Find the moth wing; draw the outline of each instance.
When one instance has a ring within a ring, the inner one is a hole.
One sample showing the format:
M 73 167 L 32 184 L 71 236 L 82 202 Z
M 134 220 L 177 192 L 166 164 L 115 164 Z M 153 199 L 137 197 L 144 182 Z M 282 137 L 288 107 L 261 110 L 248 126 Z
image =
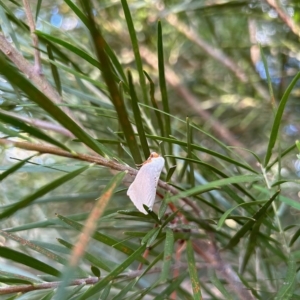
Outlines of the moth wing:
M 142 205 L 147 205 L 151 210 L 155 201 L 157 184 L 161 172 L 164 165 L 164 159 L 161 157 L 154 159 L 152 162 L 144 164 L 137 174 L 135 179 L 128 189 L 127 194 L 138 210 L 143 213 L 147 215 L 147 212 Z

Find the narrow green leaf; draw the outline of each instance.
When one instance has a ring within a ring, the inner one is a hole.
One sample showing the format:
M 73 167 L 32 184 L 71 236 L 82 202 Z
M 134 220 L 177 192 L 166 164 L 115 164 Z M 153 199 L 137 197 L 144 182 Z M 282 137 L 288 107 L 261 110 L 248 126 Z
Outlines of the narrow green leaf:
M 164 281 L 168 279 L 170 274 L 170 269 L 172 262 L 172 257 L 174 249 L 174 235 L 173 231 L 169 228 L 167 228 L 166 231 L 166 235 L 164 251 L 163 266 L 161 273 L 160 280 L 163 281 Z
M 152 236 L 157 234 L 158 228 L 152 228 L 143 238 L 141 241 L 141 245 L 143 245 L 147 243 L 150 237 L 152 237 Z
M 168 137 L 172 134 L 171 131 L 171 126 L 169 114 L 170 114 L 169 103 L 166 85 L 165 73 L 164 66 L 164 60 L 163 43 L 162 30 L 161 21 L 158 21 L 157 33 L 158 35 L 157 45 L 158 51 L 158 62 L 159 80 L 161 95 L 162 97 L 163 109 L 166 114 L 164 116 L 164 124 L 166 132 L 166 136 Z M 173 153 L 172 152 L 170 148 L 169 150 L 169 154 Z
M 166 218 L 161 226 L 163 228 L 169 225 L 174 220 L 177 215 L 179 211 L 177 210 L 171 214 Z
M 32 240 L 29 242 L 35 243 L 33 244 L 47 249 L 53 252 L 57 252 L 63 254 L 65 254 L 69 255 L 70 253 L 70 251 L 64 247 L 55 243 L 55 244 L 50 242 L 46 242 L 39 240 Z M 68 262 L 66 261 L 65 261 L 64 265 Z M 61 225 L 61 222 L 60 223 Z
M 278 199 L 279 201 L 284 203 L 298 210 L 300 210 L 300 204 L 299 202 L 285 196 L 280 195 Z M 263 188 L 263 187 L 257 185 L 253 185 L 253 187 L 261 192 L 262 192 L 267 195 L 269 194 L 269 190 L 267 188 Z
M 149 209 L 149 207 L 144 204 L 143 205 L 144 209 L 146 210 L 148 214 L 157 224 L 161 224 L 161 222 L 157 215 L 153 210 Z
M 139 217 L 142 221 L 142 219 L 145 221 L 149 222 L 153 221 L 152 215 L 151 217 L 148 213 L 148 215 L 146 215 L 138 211 L 124 210 L 119 210 L 118 213 L 124 215 Z
M 45 46 L 48 44 L 50 44 L 53 52 L 59 59 L 67 65 L 69 65 L 79 72 L 83 73 L 82 69 L 81 71 L 81 66 L 79 62 L 77 60 L 73 60 L 69 54 L 69 52 L 67 52 L 67 54 L 56 45 L 56 43 L 52 42 L 38 33 L 40 31 L 35 31 L 35 35 L 36 33 L 39 37 L 39 42 L 44 44 Z M 24 23 L 21 23 L 26 25 L 24 26 L 28 26 Z M 26 29 L 29 31 L 29 28 Z M 40 34 L 43 34 L 41 31 Z M 63 88 L 67 88 L 66 86 Z
M 152 105 L 155 108 L 154 113 L 155 113 L 158 125 L 159 128 L 161 133 L 161 136 L 165 136 L 164 129 L 163 121 L 162 120 L 161 115 L 158 108 L 157 102 L 154 95 L 155 95 L 155 87 L 154 83 L 151 78 L 145 70 L 144 73 L 148 80 L 150 84 L 150 97 Z
M 167 192 L 164 197 L 164 199 L 162 199 L 158 214 L 158 219 L 161 220 L 165 213 L 168 207 L 168 203 L 167 203 L 166 199 L 170 197 L 170 193 L 168 192 Z
M 271 254 L 268 253 L 270 253 L 276 257 L 277 257 L 283 262 L 287 262 L 287 258 L 282 250 L 282 243 L 281 243 L 276 240 L 274 242 L 273 238 L 271 241 L 269 238 L 269 236 L 263 235 L 261 232 L 262 237 L 260 240 L 260 249 L 264 251 L 267 257 Z M 270 276 L 271 279 L 274 276 Z M 267 251 L 264 250 L 269 250 Z
M 170 182 L 171 178 L 174 173 L 176 169 L 177 165 L 174 165 L 170 167 L 167 174 L 166 178 L 166 182 Z
M 4 277 L 6 278 L 0 276 L 0 282 L 7 284 L 24 284 L 29 285 L 27 284 L 31 285 L 34 283 L 32 282 L 27 280 L 15 278 L 8 278 Z
M 1 27 L 1 32 L 7 37 L 11 37 L 12 40 L 15 46 L 18 50 L 20 50 L 20 46 L 19 42 L 17 38 L 16 32 L 12 26 L 12 25 L 5 12 L 3 8 L 3 5 L 1 5 L 0 8 Z M 7 8 L 6 6 L 5 8 Z
M 269 72 L 269 70 L 266 58 L 264 54 L 263 49 L 260 43 L 259 45 L 261 57 L 263 62 L 266 75 L 268 84 L 269 91 L 271 100 L 271 104 L 274 110 L 276 108 L 275 99 L 273 90 L 272 83 Z
M 211 150 L 207 148 L 205 148 L 195 144 L 191 144 L 191 146 L 193 150 L 197 150 L 208 154 L 221 159 L 225 161 L 233 164 L 249 171 L 255 174 L 258 174 L 258 172 L 251 168 L 251 167 L 237 161 L 219 153 Z M 187 143 L 173 138 L 167 138 L 159 136 L 155 136 L 147 134 L 146 133 L 146 137 L 154 140 L 163 141 L 170 143 L 187 147 Z
M 59 225 L 59 220 L 51 219 L 49 219 L 49 220 L 37 222 L 30 223 L 14 227 L 6 229 L 4 229 L 8 232 L 16 232 L 33 229 L 36 228 L 42 228 L 53 225 Z
M 88 62 L 99 69 L 101 69 L 101 66 L 99 62 L 87 53 L 79 48 L 70 43 L 56 37 L 52 35 L 49 35 L 43 32 L 37 30 L 37 31 L 34 32 L 39 36 L 42 37 L 47 40 L 53 42 L 62 46 L 68 50 L 72 52 L 80 57 L 84 60 Z
M 9 137 L 18 137 L 22 139 L 29 140 L 26 136 L 23 135 L 23 136 L 18 132 L 14 130 L 13 130 L 7 126 L 4 125 L 4 127 L 0 122 L 0 131 L 1 133 L 6 135 L 7 139 Z
M 19 119 L 4 113 L 0 112 L 0 119 L 4 122 L 12 125 L 19 128 L 24 131 L 39 139 L 40 139 L 65 150 L 69 152 L 72 151 L 62 143 L 54 139 L 49 135 L 46 134 L 38 129 L 38 128 L 28 125 L 24 122 L 20 120 Z
M 81 73 L 73 69 L 75 68 L 71 67 L 73 68 L 64 65 L 64 64 L 50 60 L 51 65 L 53 65 L 64 71 L 69 73 L 75 76 L 75 77 L 79 79 L 79 78 L 89 82 L 95 86 L 96 87 L 97 87 L 106 94 L 107 93 L 106 88 L 106 87 L 103 83 L 98 81 L 99 80 L 94 80 L 89 76 Z M 87 109 L 91 109 L 92 108 L 88 106 L 84 106 L 76 105 L 74 107 L 78 109 L 78 108 L 82 107 Z M 103 114 L 103 116 L 113 118 L 113 116 L 110 116 L 106 114 Z M 106 111 L 102 108 L 99 108 L 93 107 L 93 109 L 100 109 L 104 111 L 104 112 Z M 101 142 L 101 139 L 97 139 L 97 140 Z M 70 104 L 65 106 L 69 106 L 70 108 Z M 109 111 L 107 110 L 106 110 L 107 112 Z
M 216 230 L 220 230 L 222 227 L 225 221 L 231 213 L 232 212 L 239 207 L 255 206 L 257 206 L 261 204 L 263 204 L 267 202 L 267 200 L 263 200 L 259 201 L 256 201 L 244 203 L 242 203 L 231 208 L 226 211 L 221 217 L 218 222 L 218 224 Z
M 84 258 L 94 265 L 95 266 L 104 270 L 108 272 L 112 271 L 111 270 L 103 261 L 97 258 L 88 252 L 86 250 L 84 253 Z M 72 249 L 74 245 L 73 245 L 62 239 L 58 238 L 57 237 L 57 241 L 61 244 L 65 246 L 67 248 L 71 250 Z
M 278 161 L 284 157 L 289 153 L 295 149 L 296 147 L 295 143 L 294 145 L 293 145 L 282 151 L 278 157 L 276 158 L 270 163 L 268 165 L 266 168 L 266 172 L 270 170 Z
M 14 165 L 5 171 L 0 174 L 0 182 L 11 174 L 23 167 L 28 161 L 30 159 L 35 156 L 35 154 L 31 156 L 30 156 L 27 158 Z
M 219 278 L 216 275 L 215 270 L 212 270 L 209 272 L 213 274 L 209 277 L 211 282 L 213 285 L 215 287 L 221 292 L 224 297 L 224 299 L 229 300 L 234 300 L 233 296 L 227 291 L 227 286 L 226 288 Z
M 118 135 L 123 144 L 128 146 L 136 165 L 140 164 L 143 162 L 140 153 L 139 146 L 136 139 L 136 136 L 132 128 L 127 111 L 125 106 L 124 95 L 123 83 L 121 81 L 119 84 L 119 90 L 120 98 L 116 103 L 116 107 L 118 106 L 119 111 L 118 118 L 120 127 L 122 127 L 123 131 Z M 129 140 L 132 140 L 136 147 L 137 148 L 132 148 L 133 144 L 130 144 Z M 124 138 L 125 135 L 125 138 L 126 142 L 123 142 Z
M 147 266 L 146 267 L 141 275 L 137 278 L 137 283 L 146 273 L 147 275 L 147 272 L 153 268 L 156 263 L 160 261 L 163 257 L 163 252 L 160 253 L 153 259 L 151 263 Z
M 76 300 L 77 295 L 82 289 L 82 288 L 87 286 L 85 285 L 87 284 L 83 283 L 79 285 L 74 287 L 71 287 L 70 290 L 67 291 L 64 296 L 64 300 L 68 300 L 70 299 L 74 300 L 74 296 L 73 298 L 74 295 Z
M 260 218 L 266 217 L 266 214 L 267 210 L 272 203 L 277 197 L 281 191 L 277 191 L 258 211 L 252 216 L 252 220 L 247 221 L 237 232 L 229 241 L 228 243 L 225 247 L 225 249 L 231 249 L 236 245 L 238 244 L 240 240 L 253 226 Z
M 93 287 L 88 290 L 77 299 L 78 300 L 84 300 L 100 291 L 116 277 L 128 267 L 132 264 L 131 263 L 138 259 L 145 250 L 146 249 L 146 245 L 142 245 L 133 253 L 122 263 L 111 272 L 104 278 L 93 286 Z
M 218 188 L 222 186 L 231 184 L 247 182 L 247 183 L 261 180 L 263 176 L 259 175 L 241 175 L 239 176 L 234 176 L 229 178 L 217 180 L 200 186 L 197 186 L 187 190 L 179 192 L 178 194 L 173 196 L 168 199 L 168 202 L 172 202 L 177 200 L 178 199 L 183 197 L 187 197 L 192 195 L 196 195 L 207 191 L 213 189 Z
M 103 234 L 99 232 L 95 232 L 93 236 L 94 239 L 112 247 L 126 254 L 127 255 L 132 255 L 134 251 L 134 250 L 128 247 L 123 243 L 115 239 Z M 82 232 L 83 226 L 83 225 L 70 219 L 60 215 L 56 216 L 65 223 L 77 230 Z M 139 261 L 145 264 L 148 264 L 147 260 L 139 256 L 138 261 Z
M 126 231 L 125 230 L 124 235 L 127 235 L 133 237 L 137 237 L 141 238 L 139 237 L 143 238 L 145 235 L 145 233 L 144 232 L 140 232 L 139 230 L 139 232 L 133 231 Z
M 57 90 L 60 95 L 62 95 L 62 91 L 61 82 L 58 70 L 57 69 L 56 65 L 55 65 L 50 61 L 55 61 L 54 56 L 52 52 L 51 45 L 49 44 L 47 44 L 47 51 L 50 62 L 50 66 L 51 68 L 52 74 L 56 87 Z
M 284 281 L 282 286 L 279 290 L 274 298 L 274 299 L 278 300 L 285 299 L 293 299 L 291 298 L 297 286 L 296 284 L 297 282 L 297 264 L 293 253 L 290 253 L 288 261 L 288 267 L 287 272 L 285 277 L 284 275 Z
M 260 292 L 259 294 L 255 287 L 252 287 L 251 281 L 250 283 L 248 279 L 248 278 L 241 276 L 240 275 L 240 279 L 243 284 L 245 287 L 246 288 L 250 291 L 251 291 L 254 297 L 254 299 L 260 300 L 264 300 L 264 298 L 262 298 Z
M 261 225 L 263 221 L 263 218 L 262 218 L 257 221 L 256 221 L 251 230 L 251 231 L 248 242 L 245 248 L 245 253 L 243 257 L 242 263 L 240 269 L 240 273 L 243 274 L 252 255 L 255 251 L 257 243 L 257 240 L 259 236 L 259 232 Z
M 161 228 L 156 228 L 156 229 L 151 236 L 149 236 L 147 241 L 146 242 L 146 247 L 148 248 L 153 246 L 153 244 L 156 240 L 161 231 Z
M 21 264 L 29 267 L 42 272 L 52 275 L 57 277 L 60 276 L 60 272 L 51 266 L 48 265 L 36 259 L 21 252 L 16 251 L 5 247 L 0 246 L 0 256 L 6 259 L 8 259 Z
M 137 280 L 133 280 L 129 282 L 128 285 L 121 289 L 121 290 L 117 295 L 112 298 L 112 300 L 124 300 L 126 295 L 129 291 L 131 291 L 135 284 L 136 284 Z
M 101 298 L 99 299 L 103 300 L 106 300 L 110 294 L 111 286 L 112 288 L 112 283 L 110 283 L 107 285 L 106 286 L 101 294 Z
M 186 272 L 182 272 L 184 273 L 180 275 L 180 276 L 171 281 L 165 290 L 161 291 L 158 296 L 155 297 L 154 300 L 162 300 L 169 299 L 169 297 L 168 296 L 180 286 L 182 282 L 186 277 L 187 276 Z M 152 288 L 156 286 L 154 285 L 153 285 Z
M 102 75 L 109 91 L 111 98 L 111 100 L 115 107 L 116 111 L 118 115 L 118 119 L 122 127 L 123 132 L 129 148 L 134 160 L 136 164 L 142 163 L 142 161 L 139 150 L 137 142 L 135 138 L 134 132 L 128 117 L 124 101 L 120 92 L 114 79 L 114 75 L 112 71 L 111 63 L 105 51 L 105 42 L 102 35 L 100 31 L 96 26 L 92 13 L 89 1 L 80 0 L 80 2 L 84 12 L 88 19 L 89 24 L 89 28 L 94 44 L 98 60 L 101 64 L 102 70 Z
M 192 158 L 192 149 L 191 144 L 193 143 L 192 128 L 190 125 L 190 123 L 189 118 L 186 118 L 187 132 L 187 156 L 188 158 Z M 194 162 L 189 162 L 189 183 L 191 187 L 195 186 L 194 168 L 193 163 Z
M 172 156 L 176 159 L 178 159 L 186 161 L 190 161 L 192 162 L 206 167 L 212 171 L 216 174 L 224 178 L 229 178 L 229 176 L 222 172 L 220 169 L 196 159 L 182 157 L 174 156 Z M 235 187 L 246 195 L 251 199 L 254 200 L 254 197 L 245 189 L 239 185 L 235 184 L 234 185 Z M 168 158 L 168 155 L 167 156 Z
M 68 262 L 64 258 L 52 252 L 45 248 L 38 245 L 33 242 L 29 241 L 18 236 L 7 232 L 2 230 L 0 230 L 0 235 L 8 239 L 10 239 L 16 241 L 16 242 L 37 252 L 40 253 L 45 256 L 52 260 L 57 262 L 63 265 L 64 265 Z
M 61 221 L 59 219 L 55 218 L 56 219 L 49 219 L 44 221 L 40 221 L 26 224 L 20 226 L 16 226 L 11 228 L 5 229 L 6 232 L 14 232 L 32 229 L 35 228 L 41 228 L 53 225 L 60 226 L 58 225 L 62 225 Z M 69 218 L 76 221 L 82 221 L 86 220 L 89 214 L 90 213 L 78 213 L 80 214 L 70 215 Z M 99 194 L 98 192 L 96 196 L 91 196 L 91 198 L 86 198 L 93 201 Z M 38 199 L 37 203 L 39 201 Z
M 15 279 L 24 280 L 28 282 L 30 282 L 30 284 L 41 283 L 43 282 L 43 280 L 36 278 L 23 275 L 21 275 L 15 272 L 14 273 L 1 270 L 0 271 L 0 276 L 4 278 L 10 278 Z
M 52 298 L 55 300 L 64 300 L 67 291 L 66 290 L 67 285 L 69 284 L 71 280 L 74 276 L 75 273 L 76 275 L 76 267 L 74 266 L 70 266 L 72 267 L 67 266 L 64 270 L 60 279 L 60 284 L 57 289 L 54 297 Z
M 138 99 L 135 91 L 131 73 L 128 71 L 129 90 L 132 102 L 132 108 L 136 125 L 136 126 L 140 140 L 140 141 L 144 154 L 145 161 L 150 156 L 150 152 L 149 148 L 144 129 L 144 127 L 140 110 L 138 104 Z
M 245 148 L 232 146 L 228 146 L 227 148 L 230 149 L 237 149 L 242 150 L 249 153 L 253 155 L 253 156 L 259 164 L 260 166 L 262 163 L 260 157 L 254 152 L 250 150 Z M 236 152 L 235 154 L 237 154 Z
M 77 16 L 83 23 L 88 29 L 89 27 L 89 23 L 88 19 L 82 11 L 81 9 L 76 6 L 76 4 L 75 4 L 70 0 L 64 0 L 65 4 L 66 2 L 67 4 L 73 11 Z
M 231 186 L 224 186 L 222 189 L 230 198 L 238 204 L 246 203 L 245 202 L 245 200 L 239 196 L 239 195 L 236 191 L 231 188 Z M 237 186 L 241 188 L 241 186 L 236 184 L 233 184 L 234 187 L 238 187 Z M 252 197 L 248 197 L 253 201 Z M 253 211 L 252 208 L 250 211 L 254 212 Z M 244 195 L 248 195 L 246 194 L 244 193 Z M 226 204 L 226 203 L 227 202 L 223 203 Z
M 187 254 L 187 259 L 189 272 L 192 286 L 194 297 L 195 300 L 200 300 L 202 299 L 200 282 L 199 281 L 198 272 L 196 266 L 194 255 L 194 252 L 191 240 L 188 240 L 187 243 L 187 250 L 186 248 Z
M 14 84 L 26 94 L 27 94 L 30 99 L 36 103 L 47 112 L 55 119 L 66 128 L 72 132 L 79 140 L 101 155 L 105 155 L 110 152 L 109 150 L 91 137 L 81 128 L 67 115 L 58 107 L 43 93 L 39 90 L 28 80 L 12 66 L 9 63 L 4 57 L 3 55 L 0 55 L 0 63 L 2 67 L 0 69 L 0 73 L 6 77 L 8 81 Z
M 295 143 L 296 146 L 299 152 L 300 152 L 300 141 L 298 140 L 296 140 Z
M 203 130 L 197 126 L 193 123 L 191 123 L 191 127 L 195 128 L 195 129 L 211 139 L 215 142 L 226 151 L 230 150 L 231 152 L 231 147 L 227 146 L 222 142 L 216 138 L 211 134 L 208 132 Z M 167 115 L 172 119 L 182 123 L 186 123 L 185 121 L 176 116 L 169 113 L 166 113 L 165 111 L 157 109 L 153 107 L 149 106 L 145 104 L 139 103 L 140 106 L 146 107 L 152 110 L 157 110 L 160 114 Z M 234 152 L 233 154 L 235 154 Z
M 39 14 L 42 2 L 42 0 L 38 0 L 38 2 L 36 6 L 36 7 L 35 21 L 36 23 L 39 15 Z
M 56 171 L 64 173 L 68 173 L 76 169 L 77 168 L 72 166 L 72 167 L 68 165 L 66 166 L 62 166 L 59 168 L 52 167 L 40 163 L 36 163 L 32 161 L 27 161 L 28 166 L 24 166 L 21 171 L 28 172 L 42 172 L 47 173 L 52 171 Z M 50 202 L 61 201 L 69 201 L 70 197 L 70 196 L 65 195 L 64 197 L 58 196 L 52 196 L 50 201 L 50 198 L 46 198 L 42 200 L 39 200 L 40 203 Z M 10 158 L 17 161 L 21 161 L 23 160 L 13 157 Z M 12 205 L 13 204 L 9 204 L 2 206 L 3 207 L 8 207 Z M 30 167 L 30 165 L 32 165 L 35 167 Z M 60 200 L 57 199 L 60 197 Z M 93 194 L 96 195 L 96 193 Z M 94 196 L 93 199 L 95 198 Z
M 126 76 L 124 72 L 123 68 L 114 52 L 103 38 L 105 47 L 104 48 L 112 63 L 115 69 L 119 75 L 122 79 L 126 86 L 128 85 Z M 76 5 L 70 0 L 64 0 L 78 17 L 89 30 L 89 23 L 88 19 Z
M 292 237 L 289 244 L 289 247 L 292 247 L 295 241 L 299 238 L 300 234 L 300 228 L 299 228 Z
M 300 77 L 300 72 L 297 74 L 289 85 L 284 94 L 280 102 L 276 113 L 271 132 L 268 145 L 266 154 L 264 162 L 264 168 L 266 168 L 268 164 L 272 154 L 272 152 L 276 142 L 279 129 L 280 126 L 283 113 L 290 94 Z
M 53 299 L 54 291 L 53 290 L 48 293 L 42 298 L 39 300 L 52 300 Z
M 139 43 L 136 35 L 132 18 L 128 5 L 127 1 L 125 0 L 121 0 L 121 2 L 123 9 L 128 29 L 132 45 L 133 53 L 134 51 L 135 61 L 139 76 L 140 85 L 142 89 L 143 97 L 145 105 L 146 104 L 148 104 L 147 88 L 144 75 L 143 70 L 142 62 L 139 50 Z
M 23 30 L 30 32 L 29 31 L 29 26 L 28 26 L 18 18 L 16 16 L 13 11 L 9 9 L 9 7 L 4 4 L 2 0 L 0 0 L 0 5 L 4 8 L 7 13 L 7 16 L 9 16 L 9 18 Z M 5 2 L 7 2 L 6 0 Z
M 120 78 L 124 83 L 124 85 L 128 90 L 128 84 L 126 76 L 122 66 L 113 50 L 110 47 L 104 39 L 105 46 L 105 50 L 111 61 L 113 66 L 114 66 L 116 73 L 119 74 Z
M 89 168 L 91 167 L 89 165 L 78 169 L 59 178 L 46 185 L 34 192 L 30 195 L 24 198 L 20 201 L 15 204 L 11 207 L 0 214 L 0 219 L 6 218 L 7 217 L 13 214 L 17 211 L 27 206 L 32 202 L 38 198 L 39 198 L 49 192 L 52 191 L 59 186 L 76 177 L 83 172 Z

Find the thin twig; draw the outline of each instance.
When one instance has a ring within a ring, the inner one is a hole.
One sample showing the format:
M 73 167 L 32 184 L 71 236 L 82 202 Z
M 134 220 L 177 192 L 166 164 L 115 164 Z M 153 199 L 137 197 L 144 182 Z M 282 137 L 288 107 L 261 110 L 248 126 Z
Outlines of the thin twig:
M 0 34 L 0 50 L 16 65 L 18 69 L 22 72 L 44 93 L 55 103 L 62 103 L 62 100 L 60 96 L 48 82 L 44 76 L 41 76 L 35 73 L 34 67 L 8 42 L 2 34 Z
M 15 64 L 18 69 L 28 77 L 37 88 L 41 91 L 54 103 L 59 104 L 63 103 L 63 99 L 55 89 L 51 85 L 44 76 L 37 74 L 34 67 L 8 42 L 2 34 L 0 34 L 0 49 L 4 54 L 8 58 Z M 62 110 L 80 126 L 84 128 L 80 121 L 76 118 L 71 110 L 67 107 L 63 107 Z
M 30 30 L 31 35 L 33 43 L 34 51 L 34 61 L 35 61 L 34 65 L 34 69 L 37 75 L 42 75 L 42 68 L 41 61 L 40 52 L 38 48 L 38 37 L 35 33 L 36 28 L 35 27 L 35 23 L 28 0 L 23 0 L 24 9 L 26 13 L 28 23 Z
M 34 144 L 26 142 L 22 142 L 14 141 L 6 139 L 0 139 L 0 145 L 8 147 L 14 146 L 22 149 L 32 151 L 36 151 L 40 153 L 50 154 L 81 160 L 87 162 L 93 163 L 107 167 L 113 170 L 122 171 L 128 171 L 128 174 L 132 176 L 136 176 L 138 170 L 134 169 L 130 167 L 119 163 L 113 160 L 106 159 L 99 155 L 95 156 L 95 155 L 82 154 L 78 153 L 74 154 L 52 146 L 38 144 Z M 177 189 L 163 181 L 159 179 L 158 186 L 176 196 L 179 192 Z M 186 204 L 192 208 L 195 213 L 199 216 L 201 212 L 199 208 L 190 199 L 186 198 L 181 198 Z
M 35 290 L 53 289 L 58 287 L 61 283 L 60 281 L 51 282 L 35 283 L 32 285 L 24 285 L 10 286 L 0 287 L 0 295 L 15 293 L 24 293 Z M 83 284 L 90 285 L 95 284 L 100 281 L 105 277 L 88 277 L 90 278 L 75 279 L 70 282 L 69 286 L 78 286 Z M 137 278 L 142 275 L 146 271 L 142 270 L 135 270 L 137 271 L 132 271 L 125 273 L 120 274 L 117 278 L 120 278 L 123 282 L 124 278 L 128 279 L 128 280 L 132 279 Z M 176 269 L 181 268 L 186 269 L 188 264 L 182 263 L 177 263 L 170 267 L 172 269 Z M 148 270 L 146 274 L 153 274 L 162 272 L 160 267 L 156 267 Z M 197 263 L 196 266 L 199 269 L 203 268 L 206 265 Z
M 285 13 L 285 12 L 278 4 L 276 0 L 266 0 L 266 1 L 278 14 L 278 15 L 282 20 L 291 30 L 295 35 L 300 36 L 300 28 L 293 20 L 289 15 Z

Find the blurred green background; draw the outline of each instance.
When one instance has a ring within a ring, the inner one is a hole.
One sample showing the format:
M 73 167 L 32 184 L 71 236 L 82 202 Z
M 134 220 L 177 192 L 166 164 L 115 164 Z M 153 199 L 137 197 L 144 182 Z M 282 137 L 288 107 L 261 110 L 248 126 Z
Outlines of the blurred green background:
M 203 299 L 285 299 L 299 298 L 298 278 L 299 244 L 299 180 L 300 168 L 295 141 L 299 139 L 299 69 L 300 3 L 296 1 L 271 0 L 257 1 L 207 1 L 197 0 L 175 1 L 152 0 L 142 1 L 90 1 L 96 27 L 88 16 L 85 1 L 11 1 L 0 1 L 0 55 L 2 66 L 0 77 L 0 138 L 44 145 L 44 152 L 12 170 L 15 165 L 37 152 L 13 147 L 2 147 L 0 169 L 5 176 L 1 177 L 0 207 L 1 229 L 33 242 L 33 251 L 23 242 L 12 242 L 13 238 L 1 233 L 5 238 L 1 249 L 0 290 L 8 285 L 17 286 L 13 279 L 35 280 L 38 284 L 52 281 L 38 276 L 43 267 L 35 269 L 32 264 L 19 266 L 10 250 L 20 251 L 64 272 L 59 256 L 69 259 L 69 250 L 55 239 L 61 238 L 75 245 L 79 233 L 57 217 L 56 213 L 83 224 L 98 198 L 117 171 L 97 164 L 78 174 L 72 173 L 91 162 L 84 159 L 75 159 L 47 153 L 48 144 L 78 153 L 93 155 L 100 154 L 114 163 L 134 167 L 146 159 L 152 150 L 165 156 L 166 164 L 161 179 L 186 194 L 201 212 L 199 216 L 188 205 L 174 198 L 174 203 L 184 217 L 169 221 L 158 200 L 152 210 L 162 216 L 163 223 L 137 212 L 125 193 L 133 177 L 127 176 L 115 190 L 97 226 L 97 231 L 116 240 L 103 242 L 92 240 L 87 251 L 106 263 L 103 277 L 129 256 L 114 249 L 117 242 L 135 251 L 144 243 L 152 247 L 147 261 L 157 261 L 157 273 L 162 274 L 158 283 L 155 276 L 142 277 L 134 284 L 135 276 L 120 280 L 120 273 L 115 273 L 105 288 L 101 288 L 88 299 L 180 299 L 202 299 L 191 282 L 199 280 Z M 198 252 L 197 241 L 207 241 L 215 246 L 216 253 L 223 248 L 222 263 Z M 74 277 L 98 276 L 90 265 L 103 268 L 94 261 L 81 260 Z M 13 299 L 52 299 L 57 292 L 52 285 L 49 290 L 31 292 Z M 218 268 L 229 264 L 241 286 L 235 290 L 231 281 Z M 180 278 L 172 268 L 178 263 L 195 265 L 186 275 Z M 70 292 L 69 299 L 87 299 L 86 287 Z M 26 4 L 29 4 L 36 30 L 30 33 Z M 35 197 L 35 193 L 56 180 L 58 185 Z M 56 258 L 45 256 L 37 245 L 57 254 Z M 94 30 L 99 29 L 106 43 L 102 44 Z M 46 102 L 54 102 L 63 112 L 59 113 Z M 32 199 L 23 207 L 17 203 L 27 198 Z M 166 199 L 166 188 L 160 187 L 159 192 Z M 166 254 L 172 256 L 172 266 L 168 266 Z M 41 58 L 41 63 L 35 62 L 35 54 Z M 180 243 L 186 245 L 181 255 Z M 70 116 L 80 128 L 66 118 Z M 130 210 L 124 216 L 119 210 Z M 106 60 L 112 72 L 104 66 Z M 66 180 L 65 174 L 75 177 Z M 137 261 L 130 268 L 137 269 Z

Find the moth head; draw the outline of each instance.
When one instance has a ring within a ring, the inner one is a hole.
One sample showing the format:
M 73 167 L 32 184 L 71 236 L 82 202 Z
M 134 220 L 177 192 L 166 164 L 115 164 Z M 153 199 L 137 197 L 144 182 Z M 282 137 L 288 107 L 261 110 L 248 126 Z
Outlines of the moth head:
M 146 164 L 151 162 L 153 158 L 154 159 L 160 157 L 160 155 L 159 154 L 155 152 L 151 152 L 150 156 L 149 157 L 143 164 Z
M 151 152 L 149 159 L 154 158 L 156 158 L 160 156 L 159 154 L 155 152 Z

